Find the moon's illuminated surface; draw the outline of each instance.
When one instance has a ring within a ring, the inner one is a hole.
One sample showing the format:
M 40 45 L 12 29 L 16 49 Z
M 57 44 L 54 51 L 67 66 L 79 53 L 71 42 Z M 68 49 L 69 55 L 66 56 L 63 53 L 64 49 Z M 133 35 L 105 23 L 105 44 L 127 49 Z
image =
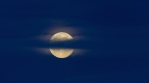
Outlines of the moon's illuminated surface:
M 56 48 L 57 49 L 52 48 L 48 50 L 50 50 L 50 51 L 55 57 L 60 58 L 65 58 L 71 55 L 73 51 L 73 49 L 59 48 L 60 49 Z M 72 40 L 73 39 L 72 36 L 67 33 L 63 32 L 59 32 L 55 34 L 51 37 L 50 41 L 63 41 Z

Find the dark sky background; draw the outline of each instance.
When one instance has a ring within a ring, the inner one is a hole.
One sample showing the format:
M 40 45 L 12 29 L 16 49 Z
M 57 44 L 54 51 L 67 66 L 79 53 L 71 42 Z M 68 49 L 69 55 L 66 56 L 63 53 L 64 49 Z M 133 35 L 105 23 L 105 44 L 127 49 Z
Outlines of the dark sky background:
M 83 0 L 42 0 L 44 1 L 36 0 L 4 0 L 0 2 L 0 83 L 149 83 L 149 0 Z M 79 51 L 71 56 L 65 59 L 59 59 L 49 54 L 40 51 L 46 49 L 47 49 L 51 46 L 52 47 L 53 45 L 48 44 L 46 39 L 50 37 L 55 31 L 65 31 L 71 34 L 71 35 L 77 39 L 64 47 L 70 47 L 75 49 Z

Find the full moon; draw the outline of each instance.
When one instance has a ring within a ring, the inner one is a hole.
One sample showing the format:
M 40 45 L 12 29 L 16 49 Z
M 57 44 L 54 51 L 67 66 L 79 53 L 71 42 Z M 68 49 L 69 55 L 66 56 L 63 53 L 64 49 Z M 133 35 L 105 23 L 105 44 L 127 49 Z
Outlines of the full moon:
M 50 51 L 55 57 L 60 58 L 65 58 L 71 55 L 73 51 L 73 49 L 61 48 L 55 48 L 57 49 L 53 48 L 48 49 L 50 50 Z M 65 32 L 59 32 L 55 34 L 51 37 L 50 41 L 54 42 L 54 41 L 58 42 L 63 41 L 71 40 L 74 38 L 72 36 Z

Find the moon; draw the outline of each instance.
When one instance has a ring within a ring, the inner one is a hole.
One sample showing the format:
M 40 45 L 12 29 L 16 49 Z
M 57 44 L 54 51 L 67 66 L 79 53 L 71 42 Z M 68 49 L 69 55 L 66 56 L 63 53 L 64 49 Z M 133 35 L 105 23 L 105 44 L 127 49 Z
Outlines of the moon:
M 66 58 L 72 54 L 73 53 L 73 49 L 62 48 L 58 48 L 54 49 L 55 48 L 51 48 L 49 49 L 50 51 L 55 57 L 60 58 Z M 64 41 L 71 40 L 74 38 L 72 36 L 65 32 L 59 32 L 55 34 L 51 37 L 50 41 L 54 42 L 54 41 L 58 42 L 56 41 L 60 42 L 58 41 Z

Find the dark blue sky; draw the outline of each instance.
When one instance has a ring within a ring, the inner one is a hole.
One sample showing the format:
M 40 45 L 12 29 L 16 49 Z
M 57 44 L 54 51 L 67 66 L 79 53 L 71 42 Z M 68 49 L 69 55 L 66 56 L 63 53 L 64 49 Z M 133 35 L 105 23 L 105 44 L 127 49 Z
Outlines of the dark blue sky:
M 5 0 L 0 2 L 0 64 L 0 83 L 148 83 L 149 73 L 149 19 L 149 0 L 126 0 L 122 1 L 118 0 L 66 0 L 46 0 L 42 1 L 38 0 L 14 0 L 16 1 L 9 0 Z M 75 48 L 77 50 L 83 50 L 65 59 L 58 59 L 50 54 L 42 53 L 39 52 L 39 48 L 45 49 L 54 45 L 49 45 L 47 40 L 44 40 L 44 38 L 50 38 L 50 35 L 57 31 L 62 31 L 60 30 L 68 32 L 78 40 L 72 42 L 65 47 Z M 57 27 L 63 27 L 61 28 L 55 28 Z M 33 50 L 34 47 L 37 50 Z

